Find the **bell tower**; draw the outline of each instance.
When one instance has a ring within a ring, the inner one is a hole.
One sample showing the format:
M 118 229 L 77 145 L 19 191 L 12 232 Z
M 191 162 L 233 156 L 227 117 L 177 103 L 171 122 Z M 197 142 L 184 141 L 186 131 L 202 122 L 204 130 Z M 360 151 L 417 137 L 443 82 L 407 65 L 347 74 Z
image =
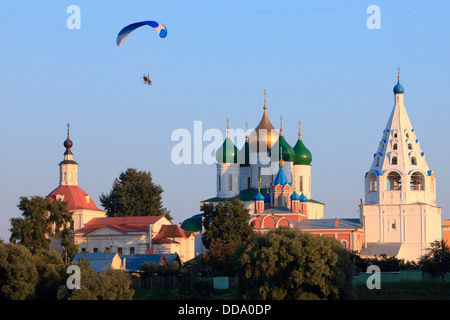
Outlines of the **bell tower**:
M 73 142 L 70 140 L 69 133 L 70 124 L 67 124 L 67 137 L 63 144 L 66 149 L 64 156 L 64 160 L 59 164 L 60 168 L 60 186 L 77 186 L 78 182 L 77 175 L 78 163 L 73 160 L 73 155 L 71 151 L 72 145 L 73 147 Z
M 373 156 L 372 164 L 364 179 L 365 183 L 365 199 L 361 201 L 360 209 L 361 221 L 365 229 L 365 243 L 363 252 L 372 255 L 379 255 L 383 254 L 394 255 L 407 260 L 418 260 L 432 241 L 441 239 L 441 208 L 436 206 L 436 181 L 434 172 L 427 165 L 425 154 L 422 150 L 414 128 L 411 124 L 404 103 L 404 88 L 400 83 L 400 72 L 398 73 L 398 81 L 393 89 L 394 95 L 394 106 L 379 143 L 377 151 Z

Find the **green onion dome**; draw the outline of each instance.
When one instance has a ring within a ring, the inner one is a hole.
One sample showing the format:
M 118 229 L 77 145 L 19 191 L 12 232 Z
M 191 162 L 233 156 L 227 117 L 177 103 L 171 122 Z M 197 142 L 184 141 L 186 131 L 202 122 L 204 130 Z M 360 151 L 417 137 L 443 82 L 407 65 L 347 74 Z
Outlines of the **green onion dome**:
M 198 214 L 189 218 L 184 221 L 183 222 L 180 227 L 184 230 L 187 231 L 191 231 L 195 232 L 202 231 L 202 214 Z
M 238 149 L 233 143 L 229 137 L 227 137 L 221 147 L 217 150 L 216 155 L 216 159 L 217 163 L 239 163 L 239 151 Z
M 312 156 L 311 152 L 307 149 L 300 138 L 299 139 L 293 149 L 294 151 L 294 165 L 309 165 L 312 161 Z
M 244 159 L 240 159 L 239 163 L 243 166 L 247 167 L 250 166 L 250 158 L 249 160 L 250 154 L 250 149 L 248 140 L 248 136 L 244 145 L 240 151 L 240 156 Z
M 269 157 L 276 149 L 279 155 L 280 153 L 280 147 L 281 149 L 282 157 L 283 161 L 287 161 L 291 162 L 294 161 L 294 150 L 287 142 L 282 134 L 279 137 L 278 141 L 273 145 L 269 152 Z M 272 161 L 278 161 L 282 158 L 280 156 L 277 160 L 272 159 Z

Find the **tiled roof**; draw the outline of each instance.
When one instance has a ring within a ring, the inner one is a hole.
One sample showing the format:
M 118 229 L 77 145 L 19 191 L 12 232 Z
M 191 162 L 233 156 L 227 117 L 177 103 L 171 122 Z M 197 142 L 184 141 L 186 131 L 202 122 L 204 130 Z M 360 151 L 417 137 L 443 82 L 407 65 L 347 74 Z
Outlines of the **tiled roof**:
M 301 220 L 297 226 L 297 228 L 302 229 L 336 229 L 336 219 L 305 219 Z M 361 224 L 360 219 L 337 219 L 338 224 L 337 229 L 349 229 L 362 228 Z
M 167 238 L 174 238 L 179 237 L 188 238 L 193 232 L 183 230 L 182 228 L 177 225 L 162 225 L 158 233 L 158 237 L 159 236 Z
M 133 217 L 112 217 L 94 218 L 89 221 L 83 228 L 74 233 L 78 235 L 85 234 L 89 234 L 104 227 L 108 227 L 122 233 L 148 233 L 148 224 L 154 224 L 164 217 L 161 216 L 137 216 Z
M 77 186 L 60 186 L 52 191 L 47 197 L 52 202 L 56 201 L 58 195 L 64 196 L 62 199 L 63 202 L 67 202 L 67 209 L 70 210 L 85 209 L 99 211 L 103 211 L 98 208 L 95 204 L 92 198 L 83 190 Z

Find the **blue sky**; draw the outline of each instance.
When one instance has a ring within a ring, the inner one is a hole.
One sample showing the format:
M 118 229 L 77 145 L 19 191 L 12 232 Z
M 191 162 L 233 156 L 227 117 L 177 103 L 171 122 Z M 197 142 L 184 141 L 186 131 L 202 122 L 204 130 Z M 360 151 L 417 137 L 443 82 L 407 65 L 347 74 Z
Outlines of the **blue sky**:
M 70 121 L 74 158 L 79 164 L 79 186 L 91 195 L 99 206 L 99 194 L 109 192 L 115 178 L 129 167 L 151 172 L 156 183 L 162 185 L 164 203 L 177 223 L 199 212 L 200 201 L 215 195 L 215 165 L 173 165 L 170 152 L 176 144 L 170 138 L 173 131 L 182 127 L 193 132 L 194 121 L 202 121 L 203 130 L 217 127 L 225 132 L 227 116 L 232 128 L 256 127 L 262 115 L 263 91 L 267 89 L 268 115 L 275 127 L 279 128 L 279 117 L 283 115 L 283 133 L 292 147 L 297 140 L 298 120 L 302 121 L 302 139 L 312 153 L 312 198 L 325 203 L 324 218 L 354 218 L 359 216 L 358 205 L 364 194 L 363 178 L 370 166 L 394 103 L 392 88 L 396 84 L 397 66 L 401 67 L 401 81 L 405 89 L 405 105 L 430 167 L 437 175 L 437 203 L 442 207 L 443 219 L 448 219 L 450 181 L 448 137 L 450 52 L 448 15 L 450 3 L 443 1 L 428 3 L 416 1 L 169 1 L 17 1 L 3 3 L 0 10 L 2 34 L 0 67 L 1 107 L 0 129 L 0 239 L 9 240 L 9 218 L 21 216 L 17 206 L 20 196 L 45 196 L 58 186 L 59 177 L 58 164 L 63 158 L 66 124 Z M 158 20 L 168 28 L 168 36 L 162 40 L 150 29 L 141 28 L 131 35 L 119 49 L 115 43 L 116 34 L 127 24 L 143 20 Z M 381 14 L 381 29 L 371 30 L 366 27 L 367 9 L 371 5 L 379 6 Z M 81 11 L 81 29 L 68 30 L 66 7 L 78 5 Z M 145 86 L 138 77 L 147 72 L 151 73 L 152 87 Z

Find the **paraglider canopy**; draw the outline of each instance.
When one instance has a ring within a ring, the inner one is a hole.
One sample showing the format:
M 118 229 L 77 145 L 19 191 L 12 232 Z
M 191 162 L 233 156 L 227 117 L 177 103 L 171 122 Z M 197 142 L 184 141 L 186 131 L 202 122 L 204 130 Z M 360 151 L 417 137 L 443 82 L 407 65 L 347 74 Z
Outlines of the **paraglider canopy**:
M 123 28 L 119 33 L 116 40 L 117 46 L 121 46 L 128 35 L 139 27 L 147 25 L 155 29 L 158 33 L 158 34 L 161 38 L 165 38 L 167 35 L 167 31 L 166 27 L 162 24 L 158 22 L 154 21 L 143 21 L 141 22 L 137 22 L 129 25 Z

